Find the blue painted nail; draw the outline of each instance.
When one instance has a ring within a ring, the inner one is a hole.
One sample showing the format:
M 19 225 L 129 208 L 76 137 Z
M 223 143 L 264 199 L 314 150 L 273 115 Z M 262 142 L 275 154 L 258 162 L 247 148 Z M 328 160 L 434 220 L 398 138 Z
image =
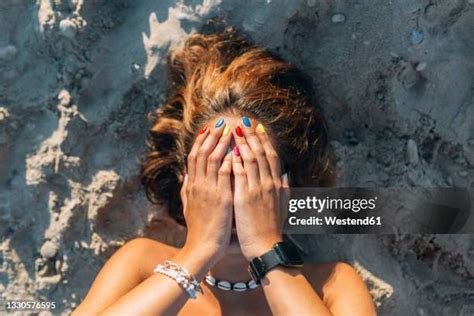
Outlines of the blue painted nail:
M 231 147 L 228 147 L 226 153 L 227 154 L 228 154 L 232 151 Z
M 246 127 L 250 127 L 251 125 L 251 123 L 248 117 L 244 116 L 242 118 L 243 123 Z
M 215 126 L 216 128 L 220 128 L 224 123 L 224 119 L 222 118 L 221 118 L 216 122 Z

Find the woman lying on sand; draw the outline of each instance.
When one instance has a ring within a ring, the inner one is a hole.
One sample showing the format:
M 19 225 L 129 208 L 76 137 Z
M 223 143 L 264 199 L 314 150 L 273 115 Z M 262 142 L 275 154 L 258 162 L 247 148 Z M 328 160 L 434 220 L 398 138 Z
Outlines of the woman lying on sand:
M 327 153 L 325 121 L 313 109 L 311 81 L 294 67 L 238 37 L 232 30 L 216 35 L 195 35 L 188 39 L 183 48 L 171 53 L 169 60 L 170 85 L 169 103 L 156 111 L 155 122 L 150 132 L 149 151 L 143 163 L 142 178 L 151 201 L 166 204 L 170 216 L 186 226 L 188 231 L 184 247 L 180 249 L 146 238 L 138 238 L 128 242 L 115 253 L 101 270 L 86 297 L 72 315 L 221 315 L 371 315 L 375 315 L 375 308 L 365 284 L 351 266 L 345 263 L 303 264 L 294 246 L 282 235 L 277 214 L 279 210 L 280 188 L 303 186 L 324 186 L 329 184 L 331 170 Z

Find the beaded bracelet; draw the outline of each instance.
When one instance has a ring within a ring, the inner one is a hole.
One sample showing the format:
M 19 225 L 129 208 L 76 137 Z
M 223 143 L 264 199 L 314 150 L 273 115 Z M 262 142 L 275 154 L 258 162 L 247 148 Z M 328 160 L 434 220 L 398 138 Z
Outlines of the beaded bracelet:
M 179 285 L 185 289 L 188 294 L 192 299 L 196 299 L 196 291 L 202 293 L 203 295 L 203 291 L 199 283 L 193 275 L 189 273 L 187 269 L 181 267 L 167 259 L 163 264 L 159 264 L 154 270 L 155 273 L 160 273 L 175 280 Z

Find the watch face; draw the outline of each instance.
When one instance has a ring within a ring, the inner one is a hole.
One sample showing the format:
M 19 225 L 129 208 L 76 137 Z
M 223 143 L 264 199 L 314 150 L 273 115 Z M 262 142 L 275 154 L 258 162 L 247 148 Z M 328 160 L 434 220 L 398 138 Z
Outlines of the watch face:
M 285 242 L 281 242 L 283 243 L 278 243 L 275 247 L 275 249 L 280 257 L 283 265 L 288 266 L 294 267 L 298 267 L 303 265 L 303 261 L 299 253 L 296 248 L 292 244 Z

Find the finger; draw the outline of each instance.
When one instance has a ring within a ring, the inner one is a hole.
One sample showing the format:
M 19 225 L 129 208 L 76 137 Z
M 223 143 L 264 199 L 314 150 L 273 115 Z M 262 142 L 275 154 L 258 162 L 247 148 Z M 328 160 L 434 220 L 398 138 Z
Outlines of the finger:
M 289 184 L 288 175 L 287 173 L 284 173 L 281 177 L 282 188 L 289 188 Z
M 186 207 L 187 199 L 187 190 L 188 178 L 188 174 L 185 174 L 182 186 L 180 191 L 181 201 L 182 199 L 183 211 L 183 215 L 184 215 Z
M 259 138 L 262 145 L 264 149 L 267 159 L 269 163 L 272 176 L 275 181 L 280 182 L 281 172 L 281 165 L 279 157 L 273 145 L 267 132 L 262 124 L 258 124 L 256 129 L 258 138 Z
M 222 161 L 229 149 L 229 146 L 232 138 L 232 134 L 230 132 L 230 128 L 227 124 L 223 129 L 222 135 L 218 143 L 208 158 L 206 176 L 211 184 L 217 185 L 219 168 L 221 167 Z
M 260 184 L 265 184 L 269 179 L 273 185 L 271 172 L 268 160 L 267 159 L 265 151 L 263 147 L 259 138 L 257 137 L 255 129 L 251 127 L 251 122 L 245 115 L 242 119 L 245 127 L 243 129 L 245 138 L 249 146 L 256 158 L 260 177 Z
M 284 173 L 281 177 L 280 202 L 281 207 L 279 208 L 280 222 L 281 227 L 283 227 L 286 219 L 288 215 L 288 208 L 289 200 L 291 196 L 291 192 L 289 186 L 288 174 Z
M 209 132 L 207 125 L 206 125 L 201 128 L 201 129 L 197 137 L 196 138 L 194 143 L 189 154 L 188 153 L 187 160 L 188 168 L 187 172 L 189 179 L 188 181 L 193 182 L 195 177 L 196 169 L 197 154 L 199 150 L 207 136 Z
M 234 191 L 235 189 L 234 195 L 238 196 L 248 191 L 248 181 L 246 171 L 245 171 L 238 147 L 235 146 L 232 153 L 232 171 L 234 175 L 235 184 Z
M 232 169 L 232 154 L 230 150 L 229 152 L 227 152 L 221 165 L 218 171 L 218 175 L 217 186 L 219 190 L 219 191 L 230 190 L 231 188 L 231 181 L 230 176 Z
M 196 165 L 196 169 L 195 174 L 196 178 L 203 179 L 206 175 L 207 164 L 208 158 L 211 153 L 214 149 L 220 138 L 223 131 L 224 121 L 221 117 L 217 122 L 214 127 L 209 133 L 204 142 L 197 152 Z
M 246 173 L 249 190 L 259 187 L 260 183 L 260 179 L 258 166 L 257 162 L 256 157 L 248 145 L 240 126 L 237 126 L 233 132 L 235 141 L 240 155 L 239 156 L 243 162 L 243 167 Z

